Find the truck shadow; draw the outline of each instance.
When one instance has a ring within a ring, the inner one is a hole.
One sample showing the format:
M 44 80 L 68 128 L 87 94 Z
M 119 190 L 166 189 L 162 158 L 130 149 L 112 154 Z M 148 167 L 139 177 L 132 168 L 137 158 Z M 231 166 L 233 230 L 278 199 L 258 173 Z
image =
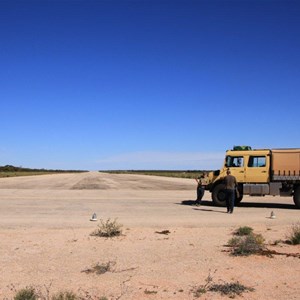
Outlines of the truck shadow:
M 249 207 L 266 208 L 274 208 L 283 209 L 297 209 L 297 207 L 293 204 L 274 203 L 254 202 L 242 202 L 237 205 L 239 207 Z
M 182 205 L 186 205 L 193 206 L 193 210 L 201 211 L 212 212 L 222 213 L 226 213 L 226 211 L 223 211 L 211 209 L 205 208 L 208 207 L 215 207 L 211 201 L 207 201 L 203 200 L 201 201 L 201 205 L 196 205 L 196 204 L 195 200 L 184 200 L 179 204 Z
M 293 204 L 277 203 L 253 202 L 242 202 L 238 204 L 235 206 L 240 207 L 246 207 L 259 208 L 286 209 L 294 210 L 298 208 Z M 202 207 L 204 206 L 207 207 L 214 207 L 214 204 L 210 201 L 202 200 L 201 205 L 199 206 L 196 205 L 195 200 L 185 200 L 181 201 L 180 205 L 186 205 L 193 206 L 199 210 L 201 206 Z
M 183 205 L 196 206 L 196 204 L 195 200 L 184 200 L 179 204 Z M 201 202 L 201 206 L 209 206 L 213 207 L 214 206 L 212 202 L 211 201 L 207 201 L 203 200 Z

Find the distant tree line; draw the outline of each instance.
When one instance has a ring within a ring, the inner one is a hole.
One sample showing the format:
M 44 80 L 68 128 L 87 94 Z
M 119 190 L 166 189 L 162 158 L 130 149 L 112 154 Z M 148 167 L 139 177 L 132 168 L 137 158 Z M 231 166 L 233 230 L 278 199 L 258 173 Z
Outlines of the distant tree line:
M 211 170 L 104 170 L 98 172 L 101 172 L 119 174 L 130 174 L 149 175 L 162 176 L 171 177 L 190 178 L 194 178 L 200 176 L 204 173 L 206 173 L 210 171 Z
M 66 170 L 54 169 L 56 170 L 51 169 L 47 169 L 41 168 L 43 169 L 28 168 L 18 167 L 11 165 L 7 165 L 3 166 L 0 166 L 0 172 L 38 172 L 44 173 L 47 172 L 59 173 L 68 172 L 68 173 L 72 172 L 87 172 L 84 170 Z

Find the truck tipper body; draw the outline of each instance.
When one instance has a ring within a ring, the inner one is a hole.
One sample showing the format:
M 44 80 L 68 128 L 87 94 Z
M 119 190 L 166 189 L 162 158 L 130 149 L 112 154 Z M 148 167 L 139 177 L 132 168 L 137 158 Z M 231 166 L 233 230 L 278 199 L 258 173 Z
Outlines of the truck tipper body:
M 209 182 L 205 189 L 211 191 L 214 204 L 218 206 L 226 206 L 224 178 L 229 167 L 232 175 L 236 177 L 238 184 L 238 191 L 236 199 L 236 203 L 241 202 L 243 195 L 260 196 L 270 195 L 277 196 L 292 196 L 296 206 L 300 209 L 300 148 L 294 149 L 252 149 L 248 146 L 236 146 L 231 150 L 227 150 L 223 166 L 220 170 L 214 171 L 209 173 Z

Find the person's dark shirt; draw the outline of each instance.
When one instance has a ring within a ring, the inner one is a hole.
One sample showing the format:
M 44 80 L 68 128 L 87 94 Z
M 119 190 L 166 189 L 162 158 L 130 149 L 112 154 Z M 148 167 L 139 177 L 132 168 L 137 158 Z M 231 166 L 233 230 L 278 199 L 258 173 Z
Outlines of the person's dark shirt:
M 233 189 L 231 190 L 235 189 L 235 188 L 237 184 L 236 178 L 232 175 L 231 176 L 230 174 L 226 176 L 224 180 L 225 180 L 225 188 L 228 189 Z

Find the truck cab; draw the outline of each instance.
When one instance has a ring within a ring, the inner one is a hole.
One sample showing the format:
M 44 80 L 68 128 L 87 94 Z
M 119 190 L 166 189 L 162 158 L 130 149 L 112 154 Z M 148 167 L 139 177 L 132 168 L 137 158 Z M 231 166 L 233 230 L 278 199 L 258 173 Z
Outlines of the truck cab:
M 227 150 L 223 169 L 230 168 L 232 175 L 236 177 L 237 181 L 241 183 L 265 183 L 270 181 L 270 150 L 257 150 L 241 151 L 237 151 L 229 150 L 228 152 Z
M 209 182 L 208 188 L 212 193 L 212 199 L 214 203 L 219 206 L 225 206 L 225 189 L 224 180 L 228 167 L 230 170 L 232 175 L 236 177 L 238 184 L 238 192 L 239 196 L 236 197 L 236 203 L 238 203 L 242 200 L 244 192 L 244 184 L 262 184 L 270 182 L 270 150 L 253 150 L 247 146 L 246 149 L 238 147 L 235 147 L 231 150 L 227 150 L 222 168 L 209 174 Z
M 224 180 L 228 167 L 232 175 L 236 177 L 238 183 L 236 199 L 236 203 L 241 202 L 243 195 L 260 196 L 271 195 L 290 196 L 294 196 L 294 201 L 297 207 L 300 208 L 300 149 L 252 149 L 248 146 L 236 146 L 231 150 L 227 150 L 222 168 L 218 170 L 209 173 L 209 183 L 206 188 L 212 193 L 212 199 L 214 204 L 218 206 L 226 206 L 225 187 Z

